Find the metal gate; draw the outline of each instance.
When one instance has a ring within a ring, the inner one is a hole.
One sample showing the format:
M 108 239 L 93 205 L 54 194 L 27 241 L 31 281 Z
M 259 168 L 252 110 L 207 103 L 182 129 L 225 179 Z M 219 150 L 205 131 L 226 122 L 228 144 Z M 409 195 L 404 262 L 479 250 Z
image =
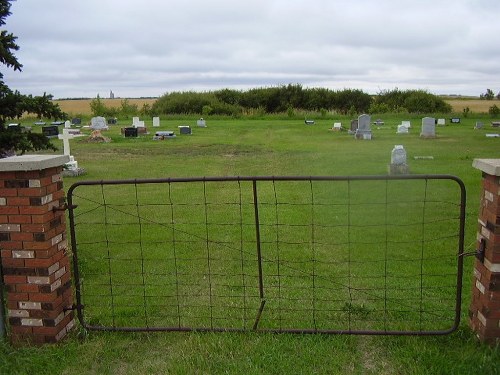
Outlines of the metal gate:
M 459 178 L 446 175 L 411 175 L 407 176 L 362 176 L 174 178 L 163 179 L 77 182 L 70 187 L 67 196 L 76 293 L 77 315 L 84 328 L 92 330 L 136 331 L 260 331 L 277 332 L 422 335 L 450 333 L 456 329 L 460 320 L 465 209 L 465 186 Z

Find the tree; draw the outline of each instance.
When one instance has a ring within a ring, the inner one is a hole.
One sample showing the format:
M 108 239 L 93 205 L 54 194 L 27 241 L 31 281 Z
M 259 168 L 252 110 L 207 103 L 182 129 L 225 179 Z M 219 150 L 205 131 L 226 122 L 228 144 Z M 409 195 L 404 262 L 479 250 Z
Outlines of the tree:
M 52 103 L 52 96 L 45 94 L 41 96 L 34 97 L 30 95 L 23 95 L 17 91 L 13 91 L 3 82 L 3 75 L 0 71 L 0 158 L 15 155 L 16 151 L 24 152 L 48 149 L 56 150 L 48 138 L 41 134 L 24 131 L 18 126 L 6 127 L 7 120 L 19 118 L 25 113 L 30 113 L 35 114 L 39 117 L 49 117 L 57 120 L 65 118 L 67 116 L 60 110 L 59 106 Z M 3 29 L 0 33 L 0 63 L 8 68 L 12 68 L 15 71 L 22 71 L 22 66 L 17 59 L 13 51 L 19 51 L 19 47 L 16 43 L 17 37 Z M 0 0 L 0 26 L 5 25 L 5 20 L 10 14 L 11 0 Z
M 480 99 L 489 100 L 493 100 L 495 98 L 495 94 L 494 93 L 491 89 L 487 89 L 485 94 L 480 94 Z

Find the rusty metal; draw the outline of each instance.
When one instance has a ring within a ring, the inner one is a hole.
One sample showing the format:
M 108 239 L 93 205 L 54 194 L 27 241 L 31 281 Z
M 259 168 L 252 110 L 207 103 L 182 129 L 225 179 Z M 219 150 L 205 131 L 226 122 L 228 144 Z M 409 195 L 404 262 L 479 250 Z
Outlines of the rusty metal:
M 83 327 L 90 330 L 111 331 L 177 331 L 181 332 L 196 331 L 228 332 L 249 330 L 269 332 L 283 332 L 307 334 L 313 333 L 338 334 L 373 335 L 441 335 L 448 334 L 456 330 L 460 322 L 463 264 L 464 246 L 465 211 L 466 193 L 464 184 L 457 176 L 445 175 L 407 175 L 387 176 L 244 176 L 222 177 L 171 178 L 157 179 L 108 180 L 92 181 L 81 181 L 74 184 L 68 189 L 68 202 L 67 206 L 70 227 L 71 245 L 73 252 L 73 272 L 75 283 L 75 292 L 77 316 Z M 307 328 L 273 328 L 259 327 L 262 316 L 266 309 L 266 287 L 264 277 L 260 227 L 261 223 L 259 216 L 259 182 L 304 181 L 385 181 L 390 182 L 397 180 L 450 180 L 456 182 L 460 191 L 458 240 L 456 258 L 456 290 L 454 310 L 454 320 L 451 326 L 446 329 L 435 330 L 422 328 L 414 330 L 370 329 L 327 329 L 315 327 Z M 105 325 L 90 323 L 85 319 L 85 310 L 83 302 L 82 281 L 80 271 L 77 235 L 75 227 L 75 210 L 78 206 L 73 201 L 76 189 L 89 186 L 124 185 L 162 184 L 189 183 L 225 182 L 245 182 L 251 182 L 252 188 L 255 228 L 255 248 L 258 273 L 258 294 L 260 302 L 251 328 L 230 326 L 224 327 L 219 327 L 212 324 L 205 326 L 152 326 L 148 324 L 140 327 L 124 326 L 112 325 Z

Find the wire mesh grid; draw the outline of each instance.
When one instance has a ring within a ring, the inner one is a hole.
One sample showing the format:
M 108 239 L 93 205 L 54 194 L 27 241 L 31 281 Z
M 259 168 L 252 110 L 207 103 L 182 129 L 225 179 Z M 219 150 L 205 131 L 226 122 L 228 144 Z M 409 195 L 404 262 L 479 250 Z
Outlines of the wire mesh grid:
M 73 185 L 68 194 L 78 313 L 81 323 L 89 329 L 124 330 L 254 330 L 288 332 L 362 333 L 385 334 L 442 334 L 454 330 L 459 321 L 464 215 L 464 193 L 455 178 L 425 176 L 420 178 L 356 177 L 316 178 L 243 177 L 220 179 L 183 179 L 87 182 Z

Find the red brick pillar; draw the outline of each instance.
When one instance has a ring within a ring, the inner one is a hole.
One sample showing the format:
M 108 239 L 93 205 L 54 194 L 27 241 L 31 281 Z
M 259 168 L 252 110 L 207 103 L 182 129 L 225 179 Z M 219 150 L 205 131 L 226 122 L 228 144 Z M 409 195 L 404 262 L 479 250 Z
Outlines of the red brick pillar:
M 469 310 L 470 324 L 480 341 L 492 344 L 500 343 L 500 159 L 475 159 L 473 163 L 474 167 L 482 171 L 482 184 L 481 203 L 479 211 L 477 242 L 478 253 L 475 262 L 471 305 Z
M 66 156 L 56 155 L 25 155 L 0 159 L 0 244 L 2 272 L 6 293 L 6 302 L 8 322 L 8 333 L 12 343 L 28 342 L 37 344 L 57 342 L 74 326 L 73 312 L 67 309 L 72 305 L 72 295 L 69 259 L 66 253 L 67 247 L 65 217 L 64 211 L 58 210 L 64 203 L 64 195 L 62 179 L 62 166 L 70 159 Z

